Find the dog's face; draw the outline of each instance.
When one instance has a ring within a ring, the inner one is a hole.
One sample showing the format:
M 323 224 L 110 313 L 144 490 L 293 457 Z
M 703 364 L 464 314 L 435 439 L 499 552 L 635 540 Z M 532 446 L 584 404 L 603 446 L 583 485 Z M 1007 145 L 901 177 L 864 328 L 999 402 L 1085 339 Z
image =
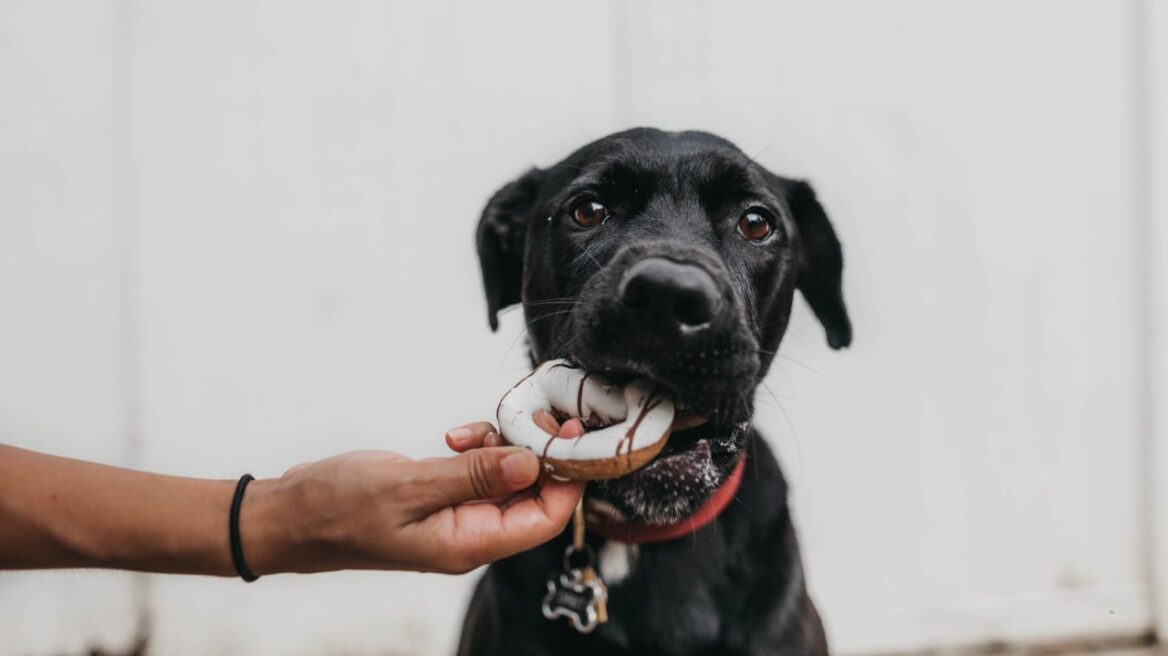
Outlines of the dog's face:
M 842 254 L 832 227 L 808 184 L 771 174 L 726 140 L 706 133 L 635 129 L 594 141 L 547 170 L 534 169 L 497 192 L 484 211 L 477 233 L 491 326 L 497 327 L 497 311 L 522 301 L 534 361 L 563 357 L 615 380 L 636 376 L 647 377 L 666 389 L 679 407 L 692 409 L 711 419 L 706 425 L 673 435 L 663 452 L 648 466 L 624 478 L 590 484 L 589 498 L 606 502 L 630 520 L 652 523 L 671 523 L 695 511 L 730 473 L 746 443 L 755 390 L 768 369 L 786 328 L 794 293 L 799 288 L 825 327 L 829 344 L 836 349 L 850 344 L 851 328 L 841 294 Z

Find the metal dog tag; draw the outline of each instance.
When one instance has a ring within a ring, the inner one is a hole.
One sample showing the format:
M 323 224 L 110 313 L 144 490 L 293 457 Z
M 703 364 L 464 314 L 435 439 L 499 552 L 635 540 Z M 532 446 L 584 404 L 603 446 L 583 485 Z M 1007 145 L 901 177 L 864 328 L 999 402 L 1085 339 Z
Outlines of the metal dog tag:
M 592 548 L 584 542 L 585 525 L 582 499 L 577 506 L 573 520 L 573 541 L 566 547 L 563 557 L 563 573 L 552 577 L 547 583 L 547 592 L 542 603 L 542 612 L 547 619 L 552 620 L 562 617 L 566 618 L 579 633 L 591 633 L 598 625 L 608 622 L 607 605 L 607 588 L 595 569 L 596 558 Z M 577 557 L 583 557 L 583 563 L 574 562 Z
M 599 607 L 607 601 L 607 593 L 603 584 L 596 577 L 589 580 L 581 570 L 573 569 L 549 580 L 547 584 L 547 591 L 542 604 L 542 612 L 547 619 L 552 620 L 562 617 L 567 618 L 573 627 L 580 633 L 590 633 L 601 623 Z

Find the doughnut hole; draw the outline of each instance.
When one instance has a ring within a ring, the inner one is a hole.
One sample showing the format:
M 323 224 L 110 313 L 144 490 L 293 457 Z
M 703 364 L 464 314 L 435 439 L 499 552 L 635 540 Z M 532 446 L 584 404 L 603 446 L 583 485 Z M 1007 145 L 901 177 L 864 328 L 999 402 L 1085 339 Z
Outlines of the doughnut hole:
M 549 435 L 559 438 L 578 438 L 586 432 L 583 422 L 577 418 L 569 418 L 561 425 L 553 413 L 546 409 L 537 409 L 532 415 L 533 421 L 538 427 Z

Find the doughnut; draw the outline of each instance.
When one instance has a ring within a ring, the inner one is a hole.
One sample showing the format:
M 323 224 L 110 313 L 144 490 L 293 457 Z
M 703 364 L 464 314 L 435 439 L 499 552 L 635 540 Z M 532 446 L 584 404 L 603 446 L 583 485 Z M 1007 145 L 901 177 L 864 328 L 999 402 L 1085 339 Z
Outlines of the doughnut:
M 635 379 L 623 385 L 615 384 L 602 376 L 576 367 L 563 360 L 551 360 L 543 363 L 509 390 L 500 400 L 497 410 L 498 426 L 503 437 L 513 445 L 529 448 L 540 454 L 550 474 L 556 477 L 575 480 L 593 480 L 614 478 L 628 474 L 647 464 L 661 451 L 670 436 L 676 414 L 673 402 L 653 383 L 645 379 Z M 557 437 L 538 425 L 534 417 L 539 410 L 549 410 L 558 418 L 580 418 L 587 431 L 578 437 Z

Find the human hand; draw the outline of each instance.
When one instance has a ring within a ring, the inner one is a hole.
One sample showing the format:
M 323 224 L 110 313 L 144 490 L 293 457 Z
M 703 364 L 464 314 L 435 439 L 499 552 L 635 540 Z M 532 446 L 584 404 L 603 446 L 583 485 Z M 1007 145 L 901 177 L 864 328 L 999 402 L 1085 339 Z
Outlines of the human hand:
M 282 571 L 312 572 L 345 569 L 392 569 L 460 573 L 547 542 L 563 530 L 582 494 L 583 484 L 547 480 L 538 489 L 532 488 L 539 477 L 541 463 L 531 450 L 506 447 L 491 423 L 481 422 L 449 430 L 446 443 L 461 455 L 415 461 L 387 450 L 355 452 L 293 467 L 279 479 L 253 481 L 245 497 L 240 523 L 246 561 L 257 574 Z

